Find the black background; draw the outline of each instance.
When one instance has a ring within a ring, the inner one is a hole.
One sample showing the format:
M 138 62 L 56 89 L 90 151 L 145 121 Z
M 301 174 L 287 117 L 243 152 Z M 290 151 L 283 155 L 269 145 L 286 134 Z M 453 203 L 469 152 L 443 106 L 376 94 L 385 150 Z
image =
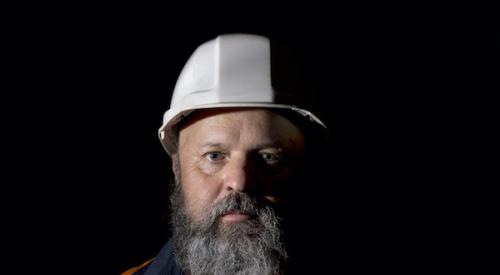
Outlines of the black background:
M 450 143 L 440 134 L 455 124 L 457 119 L 444 108 L 453 104 L 457 94 L 449 97 L 450 83 L 460 86 L 449 71 L 462 61 L 455 58 L 456 48 L 446 40 L 456 29 L 451 22 L 439 19 L 439 14 L 373 13 L 369 9 L 334 7 L 322 11 L 305 9 L 291 13 L 285 9 L 267 13 L 257 12 L 241 15 L 237 12 L 199 16 L 179 8 L 118 6 L 102 7 L 42 7 L 52 12 L 42 13 L 35 6 L 9 21 L 11 34 L 8 40 L 10 62 L 6 76 L 11 82 L 12 97 L 3 104 L 17 106 L 4 117 L 13 127 L 8 136 L 15 140 L 13 157 L 9 160 L 20 170 L 11 170 L 16 176 L 9 181 L 19 198 L 12 205 L 17 231 L 23 232 L 13 255 L 24 265 L 63 274 L 116 274 L 155 255 L 168 237 L 167 208 L 168 184 L 171 178 L 170 161 L 156 137 L 163 113 L 167 110 L 176 79 L 188 57 L 198 45 L 223 33 L 239 32 L 261 34 L 290 45 L 303 60 L 313 90 L 317 92 L 318 113 L 331 130 L 331 141 L 319 160 L 325 173 L 311 176 L 311 182 L 304 186 L 314 207 L 304 214 L 304 223 L 312 226 L 304 232 L 313 274 L 326 268 L 332 272 L 385 271 L 403 272 L 421 270 L 439 261 L 442 249 L 440 224 L 447 219 L 446 208 L 436 207 L 446 190 L 443 184 Z

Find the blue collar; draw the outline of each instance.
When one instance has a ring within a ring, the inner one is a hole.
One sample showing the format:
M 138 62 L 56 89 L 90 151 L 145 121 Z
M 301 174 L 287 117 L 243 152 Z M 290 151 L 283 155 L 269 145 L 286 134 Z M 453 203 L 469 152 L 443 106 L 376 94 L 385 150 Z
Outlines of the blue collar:
M 169 240 L 163 247 L 153 261 L 149 264 L 137 271 L 134 275 L 184 275 L 181 269 L 177 263 L 175 259 L 173 240 Z

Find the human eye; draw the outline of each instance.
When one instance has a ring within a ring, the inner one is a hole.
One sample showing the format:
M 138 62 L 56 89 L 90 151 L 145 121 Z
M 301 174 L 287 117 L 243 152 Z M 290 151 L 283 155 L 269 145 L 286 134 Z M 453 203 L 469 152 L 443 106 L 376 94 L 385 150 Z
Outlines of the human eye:
M 208 152 L 204 154 L 204 157 L 208 160 L 213 162 L 218 161 L 220 161 L 224 159 L 224 154 L 221 152 L 215 151 L 213 152 Z
M 282 160 L 282 156 L 278 154 L 267 152 L 261 152 L 260 155 L 263 161 L 267 164 L 271 165 L 275 165 L 279 164 Z

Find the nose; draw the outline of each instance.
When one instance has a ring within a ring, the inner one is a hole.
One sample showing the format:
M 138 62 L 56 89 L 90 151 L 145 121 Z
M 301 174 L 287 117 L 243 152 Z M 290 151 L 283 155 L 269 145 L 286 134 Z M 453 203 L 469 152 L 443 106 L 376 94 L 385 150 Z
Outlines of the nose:
M 240 156 L 242 157 L 232 157 L 226 165 L 224 169 L 224 174 L 223 178 L 224 184 L 224 189 L 227 191 L 248 192 L 254 189 L 255 187 L 254 181 L 251 179 L 257 175 L 252 175 L 251 162 L 246 157 Z

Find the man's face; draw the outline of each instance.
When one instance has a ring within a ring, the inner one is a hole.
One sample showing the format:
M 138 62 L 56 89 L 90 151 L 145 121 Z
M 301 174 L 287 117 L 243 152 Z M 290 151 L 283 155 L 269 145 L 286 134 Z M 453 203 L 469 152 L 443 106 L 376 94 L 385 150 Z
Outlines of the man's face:
M 176 252 L 176 258 L 182 269 L 191 274 L 282 274 L 286 264 L 287 254 L 282 235 L 279 216 L 275 209 L 280 200 L 280 192 L 289 184 L 304 153 L 304 138 L 300 130 L 286 119 L 272 112 L 261 109 L 226 109 L 214 111 L 201 111 L 191 116 L 180 132 L 178 155 L 173 155 L 176 184 L 171 196 L 173 233 Z
M 181 185 L 187 214 L 192 221 L 196 223 L 202 220 L 214 204 L 218 203 L 231 193 L 246 193 L 260 201 L 273 205 L 279 203 L 281 190 L 290 179 L 295 168 L 304 153 L 304 138 L 301 131 L 288 120 L 270 111 L 263 109 L 221 109 L 209 111 L 202 111 L 193 115 L 188 124 L 180 131 L 178 157 L 180 171 L 175 172 Z M 235 211 L 222 214 L 219 222 L 225 226 L 250 220 L 254 217 L 249 213 Z

